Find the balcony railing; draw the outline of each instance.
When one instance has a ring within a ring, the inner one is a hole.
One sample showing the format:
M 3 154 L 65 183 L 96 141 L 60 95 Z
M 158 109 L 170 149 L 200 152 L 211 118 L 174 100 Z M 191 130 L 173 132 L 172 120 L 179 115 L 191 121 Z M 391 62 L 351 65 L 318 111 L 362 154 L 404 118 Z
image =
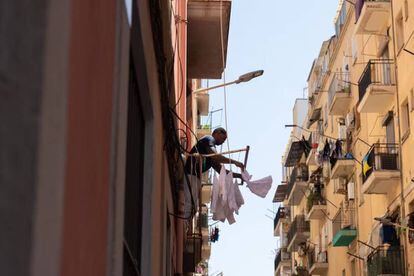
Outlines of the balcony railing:
M 331 106 L 334 98 L 337 93 L 343 93 L 349 95 L 351 91 L 350 86 L 350 80 L 349 76 L 350 76 L 348 72 L 339 72 L 335 73 L 331 82 L 328 93 L 328 105 Z
M 391 171 L 399 171 L 399 149 L 397 144 L 384 144 L 378 143 L 373 145 L 365 157 L 362 163 L 363 177 L 363 182 L 365 182 L 373 172 L 378 171 L 384 170 Z
M 390 0 L 357 0 L 355 4 L 355 12 L 356 20 L 357 22 L 359 18 L 365 2 L 369 2 L 373 3 L 378 2 L 390 2 Z
M 367 89 L 370 85 L 377 85 L 390 86 L 395 85 L 395 76 L 394 61 L 390 59 L 379 59 L 377 60 L 369 60 L 369 61 L 362 74 L 358 84 L 359 90 L 359 101 L 361 101 L 366 93 Z
M 297 233 L 298 234 L 302 234 L 306 232 L 310 232 L 310 222 L 305 220 L 305 216 L 303 215 L 297 215 L 294 219 L 288 232 L 287 239 L 288 237 L 288 243 L 290 244 Z
M 387 275 L 405 275 L 404 258 L 404 251 L 402 247 L 398 246 L 394 246 L 388 247 L 380 246 L 375 249 L 367 258 L 368 276 Z
M 281 249 L 279 249 L 277 254 L 276 255 L 274 263 L 274 269 L 276 270 L 280 263 L 285 261 L 287 262 L 291 260 L 291 256 L 290 252 L 287 252 L 287 250 L 283 248 Z
M 333 238 L 333 243 L 332 241 L 333 246 L 347 246 L 354 240 L 356 236 L 355 221 L 355 209 L 353 203 L 349 202 L 342 203 L 337 214 L 334 218 L 332 222 Z
M 280 219 L 284 219 L 287 218 L 288 214 L 288 209 L 285 207 L 279 207 L 275 217 L 274 220 L 274 229 L 275 229 L 277 225 L 280 220 Z
M 316 264 L 323 263 L 327 263 L 328 261 L 328 256 L 327 251 L 324 251 L 316 253 L 317 252 L 313 251 L 308 254 L 308 266 L 310 271 L 312 267 L 316 262 Z
M 304 182 L 308 181 L 309 177 L 309 173 L 308 168 L 306 165 L 300 165 L 296 167 L 295 167 L 290 176 L 288 185 L 287 192 L 286 194 L 289 196 L 294 186 L 295 182 Z

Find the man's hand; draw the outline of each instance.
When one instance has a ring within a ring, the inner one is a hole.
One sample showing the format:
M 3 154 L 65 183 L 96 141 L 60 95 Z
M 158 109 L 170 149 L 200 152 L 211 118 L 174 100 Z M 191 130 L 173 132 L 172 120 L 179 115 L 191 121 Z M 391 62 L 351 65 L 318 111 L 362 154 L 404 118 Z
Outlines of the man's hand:
M 233 163 L 242 170 L 240 171 L 244 171 L 245 167 L 244 169 L 244 164 L 240 162 L 236 161 Z

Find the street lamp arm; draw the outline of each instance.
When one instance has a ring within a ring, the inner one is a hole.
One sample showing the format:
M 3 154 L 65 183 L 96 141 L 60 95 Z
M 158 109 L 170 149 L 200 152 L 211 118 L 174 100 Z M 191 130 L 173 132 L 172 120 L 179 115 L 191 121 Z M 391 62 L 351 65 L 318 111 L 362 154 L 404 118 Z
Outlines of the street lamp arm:
M 261 76 L 264 72 L 264 70 L 257 70 L 242 75 L 236 80 L 218 85 L 206 88 L 201 88 L 193 91 L 194 94 L 200 93 L 226 86 L 233 84 L 238 84 L 242 82 L 247 82 L 254 78 Z
M 210 87 L 205 88 L 201 88 L 193 91 L 194 94 L 205 92 L 222 87 L 237 83 L 237 81 L 233 81 L 231 82 L 225 83 L 218 85 Z

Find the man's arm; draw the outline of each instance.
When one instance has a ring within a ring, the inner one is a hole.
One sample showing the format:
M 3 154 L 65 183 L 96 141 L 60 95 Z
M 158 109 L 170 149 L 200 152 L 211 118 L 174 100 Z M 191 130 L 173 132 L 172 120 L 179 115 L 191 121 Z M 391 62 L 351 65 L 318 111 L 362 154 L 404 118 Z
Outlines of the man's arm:
M 212 164 L 213 169 L 217 172 L 220 173 L 221 168 L 221 164 L 217 162 L 213 161 Z M 242 175 L 239 173 L 234 173 L 233 171 L 233 177 L 236 178 L 242 179 Z M 226 170 L 227 175 L 230 171 L 226 169 Z
M 240 162 L 226 157 L 220 154 L 221 155 L 212 156 L 211 159 L 215 162 L 221 164 L 233 164 L 240 168 L 241 168 L 242 171 L 244 171 L 244 164 Z

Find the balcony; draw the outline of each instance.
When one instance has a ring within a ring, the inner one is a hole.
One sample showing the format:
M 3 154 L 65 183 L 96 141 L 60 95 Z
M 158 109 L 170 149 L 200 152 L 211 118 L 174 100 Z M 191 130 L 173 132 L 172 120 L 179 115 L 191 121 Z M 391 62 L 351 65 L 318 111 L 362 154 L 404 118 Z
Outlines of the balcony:
M 291 275 L 298 276 L 308 276 L 310 275 L 308 270 L 305 267 L 301 266 L 297 266 L 295 269 L 296 272 Z
M 395 72 L 394 61 L 383 59 L 381 60 L 370 60 L 364 70 L 361 76 L 358 84 L 359 94 L 358 112 L 363 113 L 378 113 L 383 114 L 388 111 L 389 107 L 392 105 L 396 91 Z
M 357 236 L 357 232 L 355 228 L 354 217 L 355 212 L 353 206 L 349 205 L 351 203 L 347 202 L 348 206 L 342 206 L 332 222 L 333 236 L 332 245 L 335 247 L 345 246 L 349 246 L 356 237 Z
M 347 178 L 351 175 L 354 169 L 354 167 L 355 161 L 352 159 L 348 159 L 342 158 L 336 160 L 331 171 L 331 179 L 336 179 L 340 177 Z
M 388 247 L 384 246 L 380 246 L 375 249 L 367 258 L 368 276 L 387 275 L 394 275 L 392 276 L 401 275 L 405 275 L 404 258 L 404 251 L 402 247 L 398 246 L 392 246 Z
M 282 248 L 283 249 L 279 249 L 276 255 L 274 262 L 275 275 L 286 275 L 286 273 L 289 273 L 290 275 L 291 265 L 291 254 L 284 249 Z
M 299 165 L 295 167 L 290 176 L 286 194 L 288 195 L 288 204 L 290 205 L 295 206 L 299 205 L 305 194 L 307 189 L 309 176 L 308 168 L 307 166 L 303 164 L 304 165 Z
M 387 27 L 390 16 L 390 0 L 357 0 L 355 5 L 356 13 L 356 22 L 357 20 L 356 29 L 356 34 L 385 34 L 385 28 Z
M 183 269 L 184 273 L 191 273 L 195 272 L 195 269 L 197 265 L 201 260 L 202 244 L 202 240 L 201 236 L 197 235 L 193 234 L 195 235 L 189 236 L 187 237 L 186 244 L 184 249 L 183 260 Z
M 315 250 L 308 255 L 309 267 L 309 273 L 312 275 L 326 275 L 329 266 L 328 263 L 328 256 L 327 251 L 320 252 L 316 253 Z
M 208 184 L 204 184 L 202 185 L 201 194 L 201 202 L 202 204 L 206 204 L 210 202 L 211 201 L 211 197 L 212 185 Z
M 298 249 L 299 245 L 305 243 L 309 237 L 310 235 L 310 225 L 309 221 L 306 221 L 304 215 L 297 215 L 292 223 L 288 232 L 287 238 L 288 242 L 288 251 L 292 252 L 292 251 L 296 252 Z
M 220 79 L 225 66 L 227 51 L 228 38 L 230 21 L 231 5 L 231 1 L 227 0 L 220 1 L 208 0 L 188 0 L 188 30 L 187 34 L 188 40 L 188 78 L 201 79 Z
M 279 236 L 280 234 L 280 230 L 284 222 L 285 223 L 286 223 L 288 218 L 288 212 L 289 212 L 287 207 L 279 207 L 276 215 L 274 219 L 274 236 Z
M 326 214 L 327 210 L 326 201 L 323 197 L 321 193 L 322 192 L 311 192 L 308 197 L 307 200 L 307 215 L 306 219 L 309 220 L 321 220 L 328 216 Z
M 365 157 L 362 162 L 363 180 L 362 191 L 367 194 L 385 194 L 393 187 L 399 183 L 400 179 L 399 152 L 398 144 L 374 144 Z
M 201 253 L 201 259 L 204 260 L 208 260 L 210 258 L 211 252 L 211 245 L 207 243 L 208 244 L 204 244 L 203 242 Z
M 332 79 L 328 92 L 328 97 L 329 115 L 344 116 L 347 114 L 350 105 L 352 101 L 351 90 L 349 78 L 349 73 L 335 73 Z

